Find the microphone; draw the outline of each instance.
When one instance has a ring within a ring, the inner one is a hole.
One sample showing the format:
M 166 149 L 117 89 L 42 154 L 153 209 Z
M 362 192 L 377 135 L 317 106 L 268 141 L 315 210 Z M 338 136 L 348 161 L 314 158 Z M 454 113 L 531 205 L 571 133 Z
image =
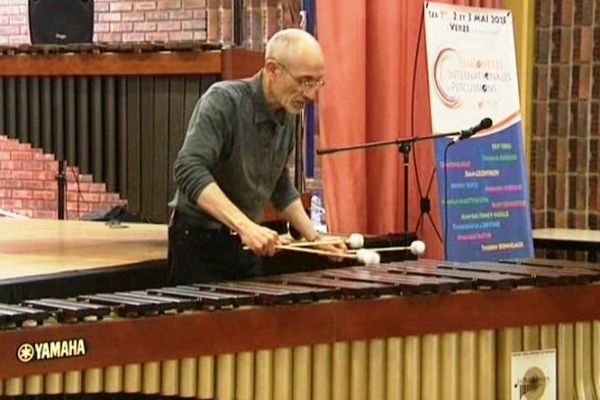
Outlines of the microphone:
M 460 140 L 467 139 L 474 135 L 480 131 L 488 128 L 492 126 L 493 122 L 490 118 L 485 118 L 480 121 L 480 123 L 472 127 L 465 130 L 460 131 L 458 135 L 453 139 L 454 143 Z

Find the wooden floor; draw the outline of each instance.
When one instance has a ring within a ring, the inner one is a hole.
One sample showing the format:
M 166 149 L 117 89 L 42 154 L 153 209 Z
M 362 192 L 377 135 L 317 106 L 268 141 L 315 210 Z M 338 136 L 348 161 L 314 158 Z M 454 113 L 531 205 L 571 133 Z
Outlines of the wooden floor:
M 154 260 L 165 260 L 167 256 L 167 226 L 154 224 L 124 223 L 117 225 L 110 225 L 103 222 L 79 221 L 65 221 L 53 220 L 0 218 L 0 283 L 5 280 L 10 280 L 54 274 L 83 272 L 98 269 L 107 269 L 142 263 Z

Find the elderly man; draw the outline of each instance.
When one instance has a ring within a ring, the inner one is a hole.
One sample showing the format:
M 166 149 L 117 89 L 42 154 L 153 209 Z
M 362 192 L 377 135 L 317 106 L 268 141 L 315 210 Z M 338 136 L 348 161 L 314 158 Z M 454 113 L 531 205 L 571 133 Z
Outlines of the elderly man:
M 219 82 L 210 87 L 198 101 L 190 119 L 185 140 L 174 165 L 175 178 L 178 188 L 174 198 L 170 203 L 173 210 L 169 231 L 170 283 L 201 282 L 244 278 L 262 273 L 261 256 L 272 256 L 281 240 L 277 232 L 260 225 L 264 203 L 269 200 L 279 212 L 305 239 L 314 240 L 318 236 L 303 208 L 297 191 L 290 180 L 286 164 L 293 147 L 293 116 L 301 112 L 307 102 L 314 100 L 320 87 L 324 85 L 324 59 L 320 46 L 314 37 L 302 30 L 288 29 L 276 33 L 267 43 L 264 66 L 254 77 L 244 80 Z M 345 251 L 339 246 L 330 250 Z

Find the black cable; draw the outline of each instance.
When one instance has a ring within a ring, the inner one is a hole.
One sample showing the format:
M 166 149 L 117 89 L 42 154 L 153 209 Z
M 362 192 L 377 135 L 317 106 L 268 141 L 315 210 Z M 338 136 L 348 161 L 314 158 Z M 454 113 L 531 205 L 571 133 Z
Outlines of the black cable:
M 411 103 L 411 133 L 415 131 L 415 108 L 416 86 L 416 79 L 419 56 L 421 54 L 420 49 L 421 37 L 424 33 L 424 18 L 425 10 L 423 10 L 421 14 L 419 25 L 417 44 L 416 46 L 413 67 Z M 416 150 L 413 154 L 414 163 L 413 164 L 417 186 L 419 193 L 421 204 L 425 203 L 430 204 L 429 197 L 433 179 L 435 175 L 435 168 L 433 169 L 425 196 L 423 196 L 423 192 L 421 189 L 421 184 L 419 172 L 417 165 L 418 164 Z M 420 210 L 420 215 L 416 225 L 415 226 L 415 232 L 418 230 L 423 219 L 423 214 L 428 214 L 433 228 L 439 240 L 443 241 L 440 231 L 429 214 L 429 210 L 423 212 L 422 206 Z
M 75 219 L 79 220 L 80 218 L 80 197 L 82 201 L 86 201 L 85 200 L 82 194 L 80 186 L 79 175 L 76 171 L 74 167 L 71 167 L 71 170 L 74 177 L 77 189 L 76 206 L 76 212 L 77 218 Z
M 426 214 L 430 221 L 436 235 L 441 242 L 444 242 L 444 239 L 441 234 L 430 213 L 426 213 Z M 431 188 L 434 180 L 435 174 L 435 169 L 434 169 L 430 177 L 430 179 L 426 193 L 430 193 Z
M 411 105 L 411 128 L 410 130 L 411 134 L 415 132 L 415 110 L 416 84 L 416 78 L 418 63 L 420 52 L 420 47 L 421 37 L 423 33 L 424 21 L 424 16 L 425 12 L 423 11 L 421 15 L 419 26 L 417 42 L 414 59 L 413 68 L 412 82 Z M 415 151 L 413 155 L 414 161 L 415 177 L 417 182 L 417 186 L 419 193 L 420 198 L 423 198 L 422 194 L 419 175 L 418 170 L 416 166 L 417 164 L 416 153 Z
M 446 146 L 444 150 L 443 170 L 444 182 L 443 198 L 444 208 L 444 235 L 443 239 L 444 249 L 444 257 L 447 261 L 448 258 L 447 245 L 448 232 L 449 230 L 448 223 L 448 197 L 449 199 L 447 188 L 448 184 L 447 161 L 447 157 L 448 149 L 455 143 L 452 139 Z

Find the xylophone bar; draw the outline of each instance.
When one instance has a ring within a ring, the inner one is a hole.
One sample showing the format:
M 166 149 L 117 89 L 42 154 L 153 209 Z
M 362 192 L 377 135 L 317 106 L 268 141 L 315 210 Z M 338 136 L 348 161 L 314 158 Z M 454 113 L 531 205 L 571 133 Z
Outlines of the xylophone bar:
M 550 278 L 554 278 L 558 280 L 557 284 L 584 284 L 591 283 L 599 279 L 597 272 L 587 269 L 565 269 L 559 270 L 555 268 L 549 268 L 534 266 L 519 266 L 526 273 L 537 275 L 541 274 L 542 275 Z M 474 263 L 469 263 L 475 267 L 488 268 L 492 268 L 495 270 L 503 270 L 509 272 L 511 267 L 504 264 L 485 262 L 472 262 Z M 514 270 L 515 266 L 512 267 Z
M 196 308 L 197 303 L 189 299 L 177 297 L 178 296 L 156 295 L 148 291 L 136 290 L 137 291 L 125 292 L 117 292 L 116 295 L 125 296 L 129 298 L 147 301 L 152 301 L 161 306 L 160 310 L 164 312 L 169 311 L 173 311 L 180 312 Z
M 0 326 L 5 326 L 8 324 L 13 324 L 20 327 L 25 321 L 32 321 L 38 325 L 50 316 L 50 312 L 30 307 L 25 307 L 14 305 L 10 305 L 0 304 Z
M 289 292 L 295 295 L 293 300 L 296 302 L 302 302 L 306 301 L 308 302 L 334 298 L 336 295 L 336 290 L 329 288 L 315 287 L 286 284 L 284 288 L 286 292 Z M 256 288 L 260 288 L 281 290 L 283 287 L 279 284 L 260 281 L 260 277 L 246 281 L 252 285 L 249 289 Z
M 539 286 L 552 285 L 560 285 L 588 283 L 599 278 L 593 271 L 560 270 L 552 268 L 531 266 L 521 266 L 517 267 L 506 264 L 496 263 L 486 263 L 480 262 L 464 263 L 446 262 L 431 260 L 423 260 L 424 265 L 432 265 L 440 269 L 444 268 L 454 270 L 503 273 L 532 278 L 534 279 L 534 284 Z
M 25 304 L 48 310 L 53 310 L 58 312 L 59 321 L 75 320 L 80 321 L 90 317 L 101 318 L 109 314 L 110 310 L 108 307 L 102 305 L 90 303 L 81 303 L 76 301 L 64 299 L 42 299 L 38 300 L 28 300 L 23 303 Z
M 328 277 L 323 277 L 309 273 L 296 273 L 274 276 L 256 278 L 261 281 L 276 283 L 286 287 L 290 284 L 295 285 L 309 287 L 325 288 L 334 292 L 333 298 L 353 298 L 374 297 L 389 294 L 397 294 L 398 290 L 392 285 L 374 282 L 363 282 L 351 280 L 335 279 Z
M 117 314 L 130 316 L 152 314 L 158 312 L 160 307 L 154 302 L 150 302 L 142 300 L 129 298 L 113 294 L 98 294 L 94 295 L 85 295 L 78 297 L 82 300 L 99 303 L 111 307 Z
M 254 295 L 256 304 L 268 305 L 277 304 L 282 304 L 294 302 L 298 298 L 291 293 L 280 288 L 268 287 L 262 287 L 245 282 L 223 282 L 225 283 L 203 284 L 194 284 L 194 287 L 206 290 L 218 290 L 222 292 L 226 292 L 248 294 Z M 304 293 L 301 295 L 305 298 L 311 294 Z
M 201 290 L 199 287 L 182 285 L 176 287 L 176 291 L 184 291 L 188 295 L 193 295 L 199 300 L 202 305 L 205 305 L 211 308 L 223 308 L 231 306 L 238 307 L 255 304 L 255 296 L 246 293 L 218 292 L 214 290 Z
M 356 267 L 351 268 L 342 270 L 330 270 L 322 271 L 320 275 L 335 278 L 341 278 L 371 282 L 387 283 L 398 288 L 400 293 L 413 294 L 442 293 L 447 293 L 453 290 L 473 289 L 472 285 L 470 281 L 450 278 L 436 277 L 428 277 L 416 275 L 409 275 L 391 272 L 387 272 L 377 267 L 366 268 Z
M 596 263 L 567 260 L 539 259 L 501 259 L 499 262 L 501 263 L 520 266 L 534 266 L 549 267 L 562 270 L 562 269 L 591 271 L 600 271 L 600 264 Z
M 393 271 L 418 275 L 444 277 L 462 279 L 471 281 L 474 289 L 484 289 L 488 288 L 499 289 L 507 289 L 514 288 L 518 286 L 529 286 L 533 284 L 534 279 L 530 277 L 504 273 L 487 272 L 477 271 L 467 271 L 437 267 L 436 265 L 421 263 L 394 263 L 381 266 L 387 271 Z

